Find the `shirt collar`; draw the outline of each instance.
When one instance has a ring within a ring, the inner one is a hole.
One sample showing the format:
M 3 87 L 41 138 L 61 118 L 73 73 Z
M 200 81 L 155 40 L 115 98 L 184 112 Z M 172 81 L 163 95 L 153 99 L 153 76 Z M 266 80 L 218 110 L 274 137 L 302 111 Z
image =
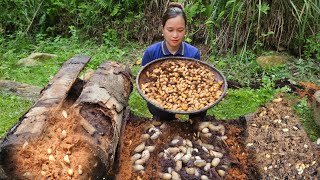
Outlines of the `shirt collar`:
M 171 54 L 171 53 L 168 49 L 166 45 L 165 41 L 166 40 L 162 41 L 162 51 L 164 55 L 175 55 L 173 56 L 179 55 L 184 56 L 184 43 L 182 42 L 178 50 L 175 54 Z

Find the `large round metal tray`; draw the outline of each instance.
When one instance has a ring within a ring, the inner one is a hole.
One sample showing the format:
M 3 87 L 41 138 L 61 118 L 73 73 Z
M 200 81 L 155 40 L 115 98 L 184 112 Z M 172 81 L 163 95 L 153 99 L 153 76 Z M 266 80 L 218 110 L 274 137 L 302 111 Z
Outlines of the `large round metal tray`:
M 227 90 L 227 83 L 226 79 L 222 73 L 214 67 L 206 62 L 200 61 L 196 59 L 183 57 L 165 57 L 167 58 L 163 58 L 157 59 L 149 63 L 142 67 L 137 76 L 136 81 L 138 91 L 143 98 L 148 102 L 160 109 L 171 113 L 178 114 L 194 114 L 202 112 L 216 105 L 217 105 L 217 103 L 221 101 L 225 95 Z M 206 106 L 201 109 L 192 111 L 180 111 L 176 110 L 166 109 L 160 106 L 149 99 L 146 96 L 142 91 L 141 88 L 141 84 L 143 84 L 146 82 L 150 81 L 146 74 L 147 71 L 151 71 L 156 67 L 167 61 L 176 61 L 174 60 L 194 61 L 199 64 L 203 66 L 205 66 L 209 69 L 215 74 L 215 78 L 219 81 L 223 81 L 221 88 L 222 93 L 220 97 L 210 105 Z

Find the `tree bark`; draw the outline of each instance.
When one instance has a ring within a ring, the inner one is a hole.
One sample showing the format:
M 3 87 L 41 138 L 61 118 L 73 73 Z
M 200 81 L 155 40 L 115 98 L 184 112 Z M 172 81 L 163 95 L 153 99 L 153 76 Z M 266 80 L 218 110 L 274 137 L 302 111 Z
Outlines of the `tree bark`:
M 45 128 L 49 110 L 57 107 L 61 105 L 65 99 L 69 91 L 76 80 L 81 71 L 89 61 L 91 57 L 85 56 L 76 56 L 65 62 L 59 71 L 43 90 L 42 89 L 40 97 L 38 100 L 30 109 L 27 113 L 22 116 L 18 122 L 11 129 L 6 136 L 1 144 L 0 149 L 7 145 L 14 144 L 19 144 L 24 143 L 24 141 L 34 137 L 39 137 L 42 133 Z
M 63 151 L 64 144 L 73 148 L 70 151 L 72 157 L 80 155 L 79 159 L 72 159 L 72 163 L 67 167 L 75 169 L 81 161 L 83 167 L 91 167 L 84 170 L 84 174 L 71 174 L 73 178 L 96 179 L 108 178 L 108 174 L 113 168 L 117 148 L 121 135 L 121 133 L 129 116 L 128 99 L 133 87 L 131 79 L 131 74 L 130 69 L 121 64 L 113 62 L 106 62 L 100 65 L 100 66 L 84 86 L 80 95 L 72 102 L 73 104 L 66 106 L 66 99 L 70 90 L 75 89 L 77 77 L 90 58 L 88 57 L 79 56 L 71 59 L 65 63 L 56 76 L 52 79 L 44 90 L 43 90 L 39 99 L 35 104 L 20 120 L 9 132 L 3 141 L 0 145 L 0 179 L 4 177 L 15 179 L 34 179 L 43 178 L 43 175 L 36 173 L 41 171 L 41 164 L 30 165 L 31 169 L 23 169 L 15 172 L 14 168 L 19 168 L 19 164 L 14 160 L 24 161 L 24 157 L 16 153 L 27 154 L 37 154 L 32 147 L 28 149 L 26 142 L 34 146 L 36 141 L 42 143 L 41 147 L 46 146 L 45 149 L 35 149 L 40 154 L 38 159 L 30 157 L 27 162 L 31 162 L 37 161 L 47 165 L 51 172 L 58 167 L 59 176 L 53 178 L 66 179 L 70 178 L 65 172 L 65 162 L 61 158 L 61 154 L 68 153 Z M 56 126 L 60 123 L 69 124 L 71 128 L 67 129 L 68 136 L 64 139 L 60 137 L 56 138 L 57 132 L 61 133 Z M 46 152 L 47 148 L 51 147 L 50 143 L 54 144 L 59 143 L 53 155 L 57 158 L 53 161 L 47 160 L 43 162 L 43 157 L 49 156 Z M 63 111 L 69 112 L 65 119 L 61 119 L 61 115 Z M 90 152 L 89 156 L 84 156 L 83 152 Z M 83 164 L 87 158 L 88 164 Z M 77 138 L 77 142 L 72 141 Z M 55 114 L 57 118 L 52 117 Z M 11 159 L 10 156 L 16 156 Z M 51 178 L 55 175 L 52 173 Z

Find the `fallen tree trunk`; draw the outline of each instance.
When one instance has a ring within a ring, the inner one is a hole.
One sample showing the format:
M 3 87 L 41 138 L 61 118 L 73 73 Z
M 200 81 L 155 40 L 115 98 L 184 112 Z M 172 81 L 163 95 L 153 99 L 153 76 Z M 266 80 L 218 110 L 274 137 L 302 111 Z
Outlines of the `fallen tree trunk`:
M 89 61 L 91 57 L 85 56 L 76 56 L 65 62 L 59 71 L 43 90 L 38 100 L 25 115 L 22 116 L 19 121 L 9 132 L 6 136 L 0 147 L 3 149 L 4 146 L 12 144 L 19 144 L 24 143 L 25 140 L 29 140 L 33 137 L 39 137 L 42 133 L 45 128 L 46 122 L 48 118 L 48 113 L 50 109 L 57 107 L 62 104 L 66 97 L 69 91 L 76 80 L 78 76 L 81 71 Z
M 112 62 L 106 62 L 100 66 L 98 70 L 95 72 L 84 88 L 82 93 L 73 107 L 79 112 L 79 123 L 86 132 L 85 135 L 89 142 L 92 143 L 92 147 L 97 147 L 96 151 L 103 165 L 104 172 L 108 173 L 112 170 L 115 158 L 116 151 L 121 133 L 122 126 L 123 128 L 129 116 L 128 100 L 131 90 L 132 92 L 131 73 L 124 65 Z M 94 177 L 99 177 L 101 178 L 107 174 L 98 174 Z M 97 170 L 101 172 L 101 169 L 97 168 Z
M 63 68 L 59 71 L 70 73 L 68 77 L 69 81 L 64 80 L 58 81 L 57 80 L 47 86 L 39 100 L 20 121 L 10 131 L 0 146 L 0 178 L 19 179 L 41 179 L 45 178 L 58 179 L 100 179 L 106 177 L 108 172 L 112 169 L 114 162 L 116 149 L 118 144 L 121 131 L 129 115 L 129 110 L 127 104 L 132 87 L 130 71 L 123 65 L 112 62 L 106 62 L 100 66 L 85 85 L 81 94 L 72 106 L 65 104 L 70 104 L 70 102 L 66 103 L 67 91 L 75 88 L 70 86 L 67 82 L 76 80 L 73 75 L 74 69 L 67 70 Z M 58 72 L 57 77 L 62 77 Z M 57 90 L 49 90 L 52 88 Z

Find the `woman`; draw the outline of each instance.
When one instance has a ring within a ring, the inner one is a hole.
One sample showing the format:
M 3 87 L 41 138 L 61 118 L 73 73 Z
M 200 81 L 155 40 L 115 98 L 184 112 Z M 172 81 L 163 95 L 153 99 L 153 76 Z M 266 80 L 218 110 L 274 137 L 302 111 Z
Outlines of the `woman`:
M 152 61 L 159 58 L 167 57 L 172 56 L 176 56 L 192 58 L 200 60 L 200 54 L 199 50 L 195 47 L 183 41 L 186 33 L 186 29 L 187 21 L 186 16 L 181 5 L 177 3 L 170 3 L 162 18 L 162 29 L 164 40 L 160 42 L 156 43 L 152 45 L 147 48 L 143 55 L 142 62 L 142 66 L 143 66 Z M 149 110 L 154 117 L 163 120 L 173 120 L 175 117 L 175 115 L 162 110 L 156 107 L 149 103 L 147 103 Z M 205 118 L 206 112 L 190 115 L 189 119 L 201 118 Z

